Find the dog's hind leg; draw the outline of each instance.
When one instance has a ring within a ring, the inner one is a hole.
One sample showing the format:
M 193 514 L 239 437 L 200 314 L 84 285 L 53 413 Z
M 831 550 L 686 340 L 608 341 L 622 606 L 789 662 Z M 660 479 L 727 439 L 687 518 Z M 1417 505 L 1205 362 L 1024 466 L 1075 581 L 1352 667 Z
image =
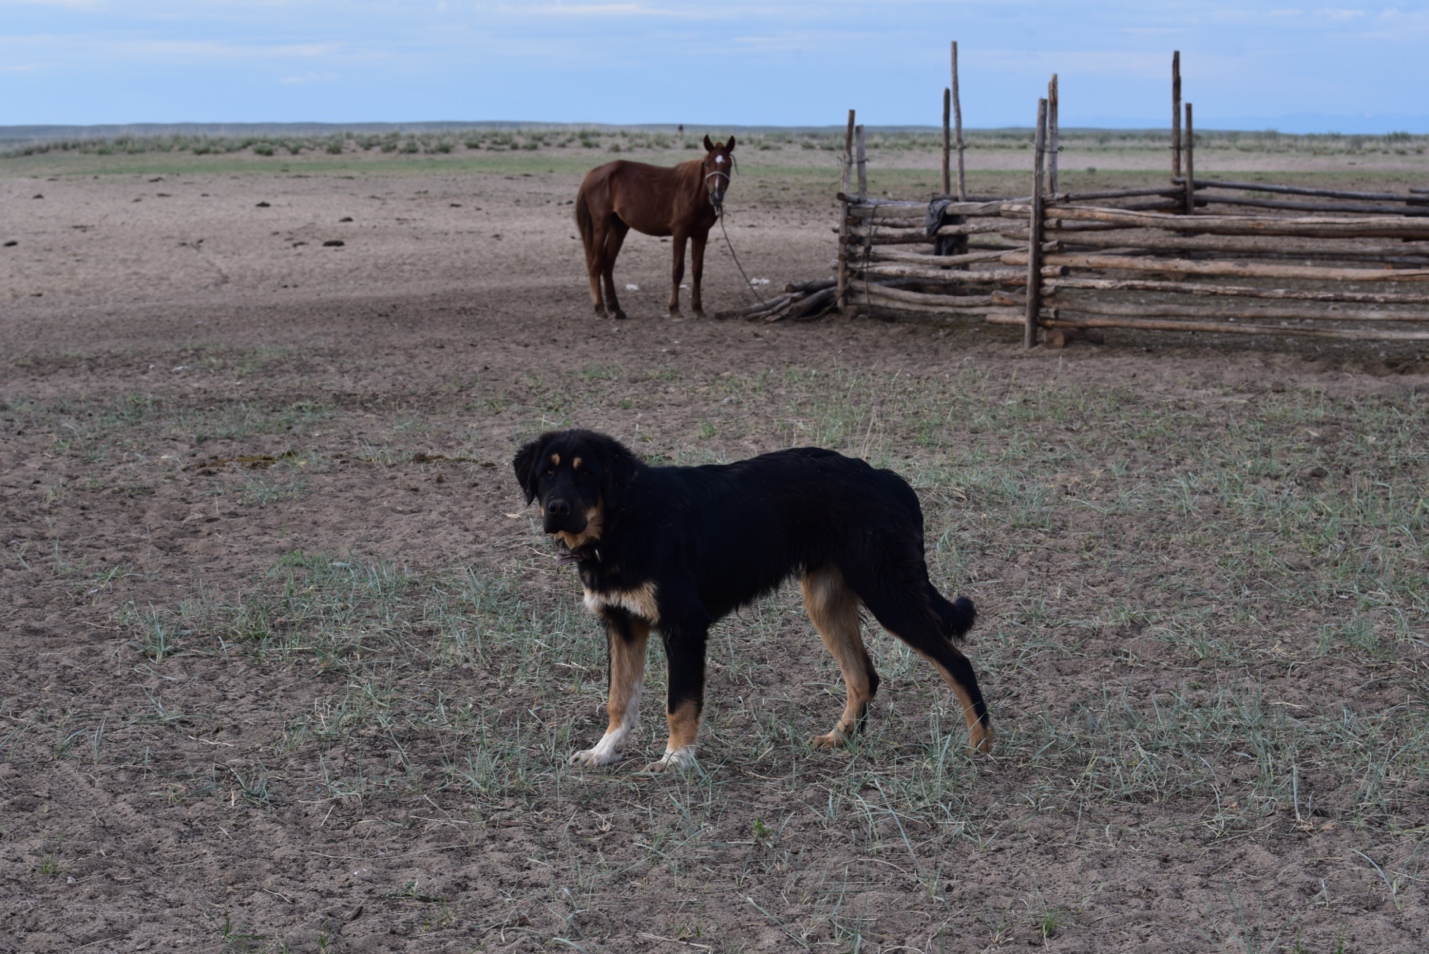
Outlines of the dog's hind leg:
M 883 627 L 933 663 L 962 705 L 969 732 L 969 744 L 976 751 L 986 753 L 991 750 L 992 734 L 989 716 L 972 665 L 950 640 L 961 635 L 970 627 L 975 616 L 973 605 L 965 596 L 950 604 L 926 582 L 926 570 L 915 583 L 912 575 L 885 568 L 883 575 L 870 585 L 859 590 L 859 597 Z
M 593 748 L 577 752 L 571 756 L 570 763 L 597 766 L 612 763 L 621 757 L 638 723 L 648 643 L 651 626 L 646 621 L 619 610 L 607 608 L 602 611 L 606 621 L 609 648 L 608 729 Z
M 814 737 L 813 744 L 822 749 L 842 747 L 851 736 L 862 729 L 869 706 L 878 688 L 879 678 L 863 644 L 860 633 L 859 599 L 836 568 L 827 567 L 804 574 L 800 582 L 807 612 L 820 637 L 838 665 L 846 687 L 847 699 L 846 707 L 835 726 L 829 733 Z

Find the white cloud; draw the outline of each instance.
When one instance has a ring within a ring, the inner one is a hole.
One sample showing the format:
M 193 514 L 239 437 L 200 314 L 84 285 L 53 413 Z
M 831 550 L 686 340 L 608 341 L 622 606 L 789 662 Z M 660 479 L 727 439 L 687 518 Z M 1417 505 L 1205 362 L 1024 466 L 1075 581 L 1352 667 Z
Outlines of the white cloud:
M 283 77 L 278 80 L 281 85 L 300 85 L 324 83 L 336 81 L 342 78 L 339 74 L 310 72 L 306 74 Z
M 54 7 L 76 10 L 93 10 L 100 9 L 103 5 L 103 0 L 0 0 L 0 7 L 9 6 Z
M 100 47 L 125 55 L 137 55 L 145 58 L 196 59 L 262 59 L 311 58 L 335 55 L 341 50 L 337 44 L 238 44 L 212 40 L 169 40 L 148 39 L 144 40 L 120 40 L 100 43 Z

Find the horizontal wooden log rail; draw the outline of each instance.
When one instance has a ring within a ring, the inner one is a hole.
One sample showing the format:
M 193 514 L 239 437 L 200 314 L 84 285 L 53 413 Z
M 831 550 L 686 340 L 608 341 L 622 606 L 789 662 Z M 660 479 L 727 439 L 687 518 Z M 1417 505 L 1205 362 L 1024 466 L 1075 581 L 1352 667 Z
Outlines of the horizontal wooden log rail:
M 1049 202 L 1068 203 L 1085 202 L 1154 196 L 1164 196 L 1170 198 L 1179 198 L 1185 191 L 1178 187 L 1157 187 L 1153 188 L 1110 190 L 1096 192 L 1059 194 L 1049 198 Z
M 860 247 L 906 245 L 931 245 L 931 240 L 921 231 L 916 233 L 910 232 L 895 233 L 878 231 L 868 234 L 857 231 L 850 231 L 851 243 Z M 1004 248 L 1017 248 L 1024 247 L 1026 243 L 1025 235 L 1020 242 L 1014 236 L 1009 238 L 1004 224 L 997 232 L 982 233 L 988 237 L 969 242 L 969 247 Z M 838 228 L 830 230 L 838 233 Z
M 1197 204 L 1207 206 L 1215 204 L 1317 213 L 1348 213 L 1362 215 L 1398 215 L 1429 217 L 1429 208 L 1414 210 L 1392 206 L 1325 202 L 1315 203 L 1215 195 L 1197 190 Z
M 1184 215 L 1091 207 L 1058 205 L 1047 207 L 1047 220 L 1098 222 L 1126 227 L 1207 234 L 1323 237 L 1396 238 L 1429 239 L 1429 223 L 1422 218 L 1383 215 L 1351 217 L 1313 216 L 1309 217 L 1230 215 Z M 1006 203 L 1001 214 L 1009 218 L 1026 220 L 1031 212 L 1030 204 Z
M 912 235 L 926 242 L 932 243 L 932 237 L 921 224 L 909 226 L 907 225 L 895 227 L 881 224 L 871 226 L 855 221 L 850 224 L 850 235 L 859 236 Z M 946 225 L 940 227 L 933 235 L 950 237 L 955 236 L 995 233 L 1008 229 L 1008 221 L 998 216 L 988 220 Z
M 1197 190 L 1215 188 L 1260 192 L 1271 194 L 1297 195 L 1368 201 L 1390 201 L 1415 202 L 1414 193 L 1421 191 L 1410 187 L 1408 194 L 1322 189 L 1307 187 L 1260 183 L 1247 183 L 1231 181 L 1203 179 L 1194 179 L 1194 185 Z M 1185 183 L 1183 179 L 1174 180 L 1179 187 Z
M 1057 245 L 1108 248 L 1124 248 L 1150 251 L 1193 252 L 1207 252 L 1238 256 L 1296 258 L 1357 259 L 1409 262 L 1420 258 L 1429 266 L 1429 242 L 1407 242 L 1390 245 L 1330 245 L 1321 240 L 1294 238 L 1282 238 L 1272 245 L 1259 238 L 1232 236 L 1217 236 L 1165 235 L 1161 233 L 1142 234 L 1134 237 L 1106 232 L 1062 234 L 1060 229 L 1048 228 L 1045 234 L 1054 238 Z
M 1221 317 L 1257 321 L 1269 320 L 1294 321 L 1304 320 L 1358 322 L 1408 322 L 1429 323 L 1429 310 L 1415 313 L 1392 312 L 1376 309 L 1314 309 L 1309 307 L 1291 308 L 1251 308 L 1228 306 L 1224 304 L 1202 305 L 1162 304 L 1124 304 L 1054 295 L 1044 297 L 1044 304 L 1049 308 L 1087 314 L 1128 317 L 1160 318 L 1164 317 L 1185 318 Z
M 985 312 L 994 306 L 994 295 L 947 295 L 907 290 L 885 285 L 871 284 L 866 287 L 856 282 L 851 289 L 852 293 L 863 295 L 875 303 L 902 305 L 919 305 L 949 311 Z
M 851 260 L 849 266 L 851 272 L 866 279 L 881 278 L 906 278 L 929 279 L 936 281 L 949 281 L 954 275 L 957 284 L 990 284 L 1013 285 L 1026 284 L 1027 277 L 1025 269 L 1013 269 L 1009 268 L 950 272 L 943 269 L 909 265 L 889 264 L 860 265 Z M 1058 277 L 1065 274 L 1065 269 L 1056 268 L 1049 270 L 1043 269 L 1045 277 Z
M 897 262 L 943 268 L 1001 260 L 1008 253 L 1008 249 L 993 249 L 956 255 L 940 256 L 925 252 L 916 252 L 884 247 L 869 250 L 858 255 L 859 262 Z
M 1072 320 L 1062 318 L 1050 312 L 1038 318 L 1040 326 L 1046 328 L 1081 329 L 1123 329 L 1149 331 L 1190 331 L 1208 333 L 1246 335 L 1290 335 L 1355 340 L 1396 341 L 1429 341 L 1429 331 L 1403 331 L 1373 328 L 1326 328 L 1322 327 L 1187 321 L 1109 317 Z
M 1310 281 L 1367 282 L 1429 282 L 1429 268 L 1404 269 L 1336 268 L 1309 266 L 1258 264 L 1228 261 L 1207 261 L 1178 258 L 1150 258 L 1121 255 L 1101 255 L 1051 254 L 1044 257 L 1045 265 L 1098 270 L 1142 271 L 1181 274 Z M 1010 252 L 1001 255 L 1002 264 L 1011 267 L 1027 265 L 1027 252 Z
M 908 202 L 869 199 L 864 201 L 850 200 L 846 212 L 851 216 L 865 218 L 908 218 L 922 215 L 929 206 L 929 202 Z M 946 207 L 946 214 L 974 217 L 1001 215 L 1003 207 L 1009 203 L 1030 203 L 1030 197 L 1020 197 L 1013 199 L 1000 199 L 980 201 L 952 202 Z
M 1194 282 L 1136 279 L 1114 279 L 1075 277 L 1049 279 L 1042 287 L 1050 293 L 1066 290 L 1117 292 L 1127 291 L 1184 294 L 1193 296 L 1305 301 L 1357 304 L 1429 305 L 1429 294 L 1397 294 L 1343 290 L 1325 291 L 1223 285 Z

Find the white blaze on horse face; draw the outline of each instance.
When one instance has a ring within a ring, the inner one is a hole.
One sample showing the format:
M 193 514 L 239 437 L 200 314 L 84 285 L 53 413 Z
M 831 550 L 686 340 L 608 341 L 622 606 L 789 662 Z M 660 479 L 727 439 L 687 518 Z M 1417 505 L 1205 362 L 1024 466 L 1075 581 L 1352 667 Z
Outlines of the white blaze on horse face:
M 718 155 L 714 158 L 717 165 L 723 164 L 724 160 L 724 156 Z

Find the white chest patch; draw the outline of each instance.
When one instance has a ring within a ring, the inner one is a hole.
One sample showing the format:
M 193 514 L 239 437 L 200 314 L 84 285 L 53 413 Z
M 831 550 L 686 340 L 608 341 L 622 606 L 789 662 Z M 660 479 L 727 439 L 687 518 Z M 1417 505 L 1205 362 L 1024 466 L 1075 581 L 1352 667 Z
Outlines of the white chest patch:
M 658 624 L 659 620 L 658 605 L 654 583 L 648 583 L 634 589 L 599 592 L 585 590 L 584 601 L 586 608 L 592 613 L 598 614 L 604 606 L 610 606 L 622 609 L 652 624 Z

